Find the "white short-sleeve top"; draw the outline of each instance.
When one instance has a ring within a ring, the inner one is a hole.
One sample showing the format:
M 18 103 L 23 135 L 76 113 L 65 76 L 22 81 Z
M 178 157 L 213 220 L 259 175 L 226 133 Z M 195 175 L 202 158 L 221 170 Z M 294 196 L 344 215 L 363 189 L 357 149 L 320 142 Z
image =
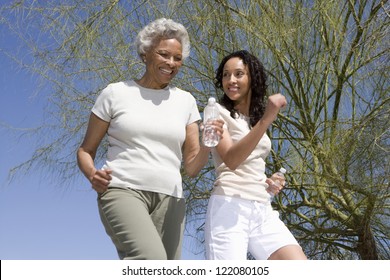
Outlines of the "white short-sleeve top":
M 106 162 L 104 168 L 112 169 L 112 178 L 109 187 L 130 188 L 161 193 L 181 198 L 183 197 L 182 184 L 182 179 L 180 171 L 182 159 L 182 148 L 186 135 L 186 126 L 200 119 L 200 115 L 194 98 L 190 93 L 175 87 L 169 87 L 159 90 L 144 88 L 133 81 L 127 81 L 109 84 L 99 95 L 92 109 L 92 113 L 103 120 L 110 123 L 107 134 L 109 144 Z
M 270 196 L 265 189 L 269 186 L 265 181 L 266 180 L 265 169 L 265 160 L 271 149 L 271 142 L 268 136 L 265 133 L 254 150 L 245 161 L 240 164 L 234 171 L 227 167 L 215 149 L 212 151 L 216 175 L 216 179 L 214 185 L 213 194 L 230 196 L 244 199 L 269 203 Z M 231 118 L 229 110 L 218 104 L 221 118 L 225 121 L 225 125 L 224 129 L 227 129 L 234 143 L 237 142 L 249 133 L 250 129 L 248 125 L 248 119 L 244 116 L 239 114 L 237 118 Z

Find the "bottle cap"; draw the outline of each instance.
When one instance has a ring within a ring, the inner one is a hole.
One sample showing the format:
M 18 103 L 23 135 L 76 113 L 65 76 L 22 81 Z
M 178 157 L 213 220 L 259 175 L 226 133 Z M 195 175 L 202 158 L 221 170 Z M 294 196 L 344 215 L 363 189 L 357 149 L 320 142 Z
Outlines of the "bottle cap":
M 286 173 L 286 169 L 282 167 L 281 169 L 280 167 L 280 172 L 284 174 Z
M 208 104 L 212 104 L 216 103 L 216 99 L 214 97 L 210 97 L 208 100 Z

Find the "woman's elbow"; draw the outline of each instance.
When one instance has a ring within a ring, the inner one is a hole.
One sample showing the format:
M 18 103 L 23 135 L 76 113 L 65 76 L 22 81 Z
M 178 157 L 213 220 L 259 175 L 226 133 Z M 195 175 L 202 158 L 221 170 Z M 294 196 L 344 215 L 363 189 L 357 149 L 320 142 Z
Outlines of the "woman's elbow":
M 233 160 L 223 159 L 223 160 L 225 164 L 229 169 L 233 171 L 237 169 L 237 168 L 240 164 L 237 161 Z
M 87 149 L 82 146 L 80 146 L 77 151 L 76 154 L 77 159 L 79 160 L 85 156 L 85 155 L 89 155 L 92 159 L 94 159 L 96 154 L 96 151 L 91 150 Z
M 199 174 L 197 173 L 187 173 L 187 174 L 190 178 L 194 178 Z
M 192 168 L 185 168 L 185 172 L 190 178 L 194 178 L 199 174 L 200 170 L 196 170 Z
M 239 164 L 231 163 L 227 163 L 225 162 L 226 165 L 230 170 L 235 171 L 237 169 L 238 165 Z

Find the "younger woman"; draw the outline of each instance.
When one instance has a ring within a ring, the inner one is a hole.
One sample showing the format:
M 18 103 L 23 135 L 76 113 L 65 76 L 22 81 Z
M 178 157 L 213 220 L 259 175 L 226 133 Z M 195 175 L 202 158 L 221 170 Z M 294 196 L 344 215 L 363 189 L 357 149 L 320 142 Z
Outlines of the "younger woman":
M 268 128 L 276 118 L 279 110 L 287 105 L 285 97 L 280 94 L 271 95 L 265 105 L 266 88 L 266 75 L 262 64 L 256 57 L 244 50 L 232 53 L 223 59 L 216 73 L 216 86 L 225 92 L 220 102 L 220 114 L 225 123 L 223 137 L 218 145 L 213 151 L 213 155 L 216 172 L 216 179 L 211 197 L 208 206 L 205 231 L 206 251 L 206 259 L 235 260 L 239 259 L 246 260 L 248 250 L 255 259 L 306 259 L 305 255 L 295 239 L 288 229 L 280 219 L 278 212 L 273 210 L 270 203 L 270 195 L 267 191 L 268 187 L 274 188 L 273 193 L 279 192 L 265 174 L 265 160 L 271 149 L 271 142 L 266 133 Z

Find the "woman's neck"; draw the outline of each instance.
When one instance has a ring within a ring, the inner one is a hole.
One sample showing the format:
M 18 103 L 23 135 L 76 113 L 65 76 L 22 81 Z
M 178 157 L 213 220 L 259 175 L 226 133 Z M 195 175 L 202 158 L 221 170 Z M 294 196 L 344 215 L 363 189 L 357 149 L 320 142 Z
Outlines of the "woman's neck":
M 249 116 L 249 105 L 246 104 L 246 102 L 241 102 L 243 103 L 236 104 L 234 107 L 235 110 L 237 110 L 237 112 L 243 115 L 248 116 Z
M 149 79 L 144 75 L 143 77 L 137 80 L 134 80 L 138 85 L 144 88 L 154 89 L 158 90 L 159 89 L 163 89 L 167 87 L 169 85 L 167 84 L 158 84 L 153 81 L 154 80 Z

